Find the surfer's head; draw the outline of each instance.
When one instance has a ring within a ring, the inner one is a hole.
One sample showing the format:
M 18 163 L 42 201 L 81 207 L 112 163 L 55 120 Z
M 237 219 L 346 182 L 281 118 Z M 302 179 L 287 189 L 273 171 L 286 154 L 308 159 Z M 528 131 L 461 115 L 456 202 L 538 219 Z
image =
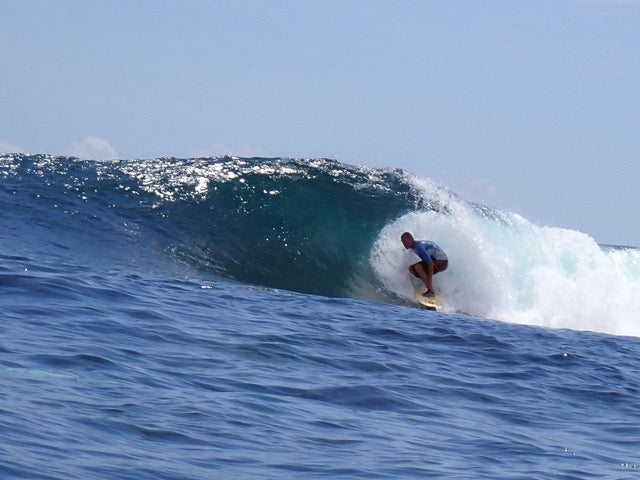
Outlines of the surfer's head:
M 403 245 L 405 249 L 414 248 L 415 244 L 415 241 L 413 235 L 409 232 L 404 232 L 401 236 L 401 240 Z

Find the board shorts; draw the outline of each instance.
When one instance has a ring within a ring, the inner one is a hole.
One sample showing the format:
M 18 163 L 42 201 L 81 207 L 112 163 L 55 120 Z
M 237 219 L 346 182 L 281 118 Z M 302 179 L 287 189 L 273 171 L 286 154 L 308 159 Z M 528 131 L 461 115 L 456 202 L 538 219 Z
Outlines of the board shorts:
M 434 275 L 447 269 L 448 265 L 448 260 L 443 260 L 431 259 L 434 267 Z M 419 276 L 415 269 L 415 265 L 422 264 L 423 268 L 428 269 L 428 263 L 424 261 L 420 261 L 410 266 L 409 270 L 414 276 L 419 278 Z

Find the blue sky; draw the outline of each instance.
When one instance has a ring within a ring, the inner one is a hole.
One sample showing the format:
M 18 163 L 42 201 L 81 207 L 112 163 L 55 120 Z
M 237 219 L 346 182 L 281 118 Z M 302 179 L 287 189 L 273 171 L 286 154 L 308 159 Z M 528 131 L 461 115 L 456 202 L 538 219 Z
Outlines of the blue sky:
M 407 169 L 416 175 L 430 178 L 470 200 L 517 212 L 536 223 L 581 230 L 602 243 L 640 245 L 640 0 L 376 1 L 139 1 L 59 1 L 0 0 L 0 52 L 3 69 L 0 79 L 0 151 L 44 152 L 93 158 L 215 155 L 229 153 L 246 156 L 332 157 L 348 164 Z

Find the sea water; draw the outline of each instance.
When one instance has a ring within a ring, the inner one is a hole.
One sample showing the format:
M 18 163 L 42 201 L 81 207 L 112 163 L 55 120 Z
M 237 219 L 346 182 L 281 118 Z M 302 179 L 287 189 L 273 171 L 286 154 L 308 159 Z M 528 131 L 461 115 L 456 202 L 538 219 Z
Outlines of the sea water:
M 209 479 L 320 478 L 619 479 L 640 477 L 640 250 L 599 245 L 585 233 L 534 225 L 518 215 L 467 203 L 430 182 L 401 171 L 358 168 L 327 160 L 209 158 L 132 160 L 102 163 L 44 155 L 0 155 L 0 315 L 0 479 Z M 448 306 L 444 312 L 421 311 L 410 302 L 412 282 L 405 269 L 413 259 L 398 239 L 404 229 L 439 243 L 451 257 L 450 269 L 434 278 Z

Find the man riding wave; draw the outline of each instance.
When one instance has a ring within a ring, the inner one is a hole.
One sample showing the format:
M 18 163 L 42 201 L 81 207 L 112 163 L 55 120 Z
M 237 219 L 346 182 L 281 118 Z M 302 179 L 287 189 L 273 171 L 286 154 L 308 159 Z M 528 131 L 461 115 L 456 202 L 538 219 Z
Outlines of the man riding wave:
M 409 271 L 415 276 L 423 281 L 427 289 L 423 296 L 427 297 L 431 297 L 435 296 L 432 281 L 432 276 L 447 269 L 448 265 L 448 257 L 440 247 L 432 241 L 416 240 L 410 232 L 405 232 L 400 236 L 405 249 L 413 249 L 416 254 L 422 260 L 414 264 L 409 267 Z

